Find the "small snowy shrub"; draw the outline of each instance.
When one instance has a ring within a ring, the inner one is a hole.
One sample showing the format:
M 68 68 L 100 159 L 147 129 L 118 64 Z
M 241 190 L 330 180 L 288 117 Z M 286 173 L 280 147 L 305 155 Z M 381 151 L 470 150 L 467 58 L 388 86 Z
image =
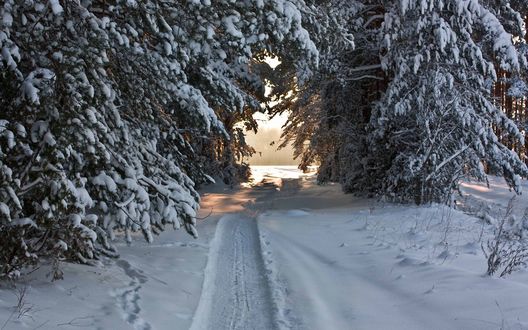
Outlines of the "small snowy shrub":
M 514 271 L 527 264 L 528 258 L 528 242 L 525 237 L 525 226 L 527 211 L 520 222 L 512 214 L 515 198 L 512 198 L 509 203 L 504 216 L 496 222 L 496 226 L 493 237 L 486 242 L 486 245 L 482 244 L 482 250 L 487 260 L 487 274 L 491 276 L 498 272 L 500 277 L 510 274 Z

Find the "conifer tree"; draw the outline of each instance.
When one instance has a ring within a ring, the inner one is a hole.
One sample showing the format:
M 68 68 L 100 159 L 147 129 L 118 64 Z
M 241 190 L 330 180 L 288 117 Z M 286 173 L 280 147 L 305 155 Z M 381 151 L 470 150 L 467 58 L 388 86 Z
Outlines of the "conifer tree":
M 319 181 L 339 181 L 346 192 L 383 196 L 393 200 L 425 203 L 433 201 L 448 202 L 463 176 L 486 180 L 485 168 L 492 173 L 504 176 L 509 185 L 518 192 L 520 175 L 527 176 L 527 168 L 516 154 L 504 145 L 503 141 L 517 141 L 517 145 L 524 145 L 524 138 L 518 127 L 519 118 L 509 118 L 491 93 L 493 85 L 499 81 L 498 72 L 508 72 L 509 95 L 523 96 L 526 92 L 523 73 L 526 69 L 526 47 L 522 14 L 526 12 L 525 1 L 424 1 L 403 0 L 399 1 L 357 1 L 336 17 L 348 17 L 344 30 L 353 31 L 355 48 L 348 49 L 330 44 L 329 51 L 321 51 L 320 68 L 302 89 L 297 86 L 278 92 L 286 95 L 289 90 L 294 90 L 275 111 L 293 110 L 284 132 L 285 143 L 293 142 L 302 167 L 319 162 Z M 339 34 L 327 32 L 321 41 L 314 37 L 320 49 Z
M 383 24 L 382 65 L 391 80 L 384 95 L 378 102 L 372 115 L 369 138 L 370 154 L 378 165 L 369 175 L 380 180 L 372 186 L 392 199 L 422 203 L 434 201 L 448 202 L 452 191 L 457 188 L 461 177 L 468 175 L 482 180 L 486 178 L 483 162 L 501 176 L 517 191 L 520 187 L 519 175 L 528 176 L 528 170 L 516 154 L 501 143 L 493 130 L 493 126 L 500 127 L 504 133 L 524 143 L 523 137 L 515 125 L 491 100 L 491 85 L 497 80 L 496 65 L 502 69 L 514 73 L 520 71 L 522 59 L 513 44 L 512 35 L 506 32 L 500 21 L 491 11 L 478 1 L 435 1 L 425 2 L 404 0 L 397 2 L 388 8 Z
M 16 277 L 24 266 L 36 262 L 42 257 L 90 262 L 102 254 L 118 255 L 112 244 L 116 230 L 122 231 L 129 243 L 133 231 L 141 231 L 148 242 L 166 226 L 183 227 L 194 236 L 199 197 L 195 189 L 197 184 L 211 182 L 209 163 L 221 159 L 207 159 L 195 146 L 198 139 L 226 141 L 228 154 L 236 151 L 230 142 L 238 135 L 234 126 L 222 123 L 256 107 L 263 77 L 250 69 L 254 59 L 261 52 L 298 48 L 298 55 L 308 62 L 316 62 L 317 52 L 303 25 L 297 1 L 275 0 L 245 2 L 196 0 L 189 1 L 127 0 L 108 1 L 86 0 L 61 1 L 57 0 L 6 0 L 0 6 L 0 155 L 0 276 Z M 232 167 L 236 157 L 227 157 L 223 169 Z

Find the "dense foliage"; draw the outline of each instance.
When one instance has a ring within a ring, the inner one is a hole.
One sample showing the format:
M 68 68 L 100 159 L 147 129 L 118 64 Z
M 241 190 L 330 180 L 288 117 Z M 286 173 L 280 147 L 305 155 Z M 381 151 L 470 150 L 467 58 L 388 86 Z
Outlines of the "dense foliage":
M 263 94 L 262 56 L 268 52 L 280 53 L 294 49 L 301 63 L 316 63 L 317 52 L 301 22 L 303 4 L 285 0 L 253 1 L 186 1 L 6 0 L 0 6 L 0 243 L 0 277 L 17 277 L 23 266 L 36 262 L 42 257 L 90 262 L 101 254 L 117 255 L 112 243 L 116 232 L 130 242 L 132 232 L 141 231 L 149 243 L 165 226 L 184 227 L 192 235 L 197 236 L 195 225 L 199 198 L 195 185 L 212 181 L 210 174 L 228 180 L 239 174 L 236 163 L 237 152 L 249 152 L 234 124 L 242 120 L 253 126 L 250 112 L 259 109 Z
M 284 134 L 285 143 L 293 142 L 304 166 L 319 162 L 319 180 L 341 182 L 345 191 L 385 197 L 394 201 L 423 203 L 451 201 L 461 179 L 467 176 L 486 181 L 486 170 L 504 177 L 509 185 L 518 192 L 520 176 L 528 176 L 527 167 L 517 154 L 501 143 L 508 138 L 524 146 L 524 136 L 517 126 L 519 118 L 508 118 L 497 100 L 492 96 L 492 86 L 499 81 L 497 71 L 508 72 L 510 93 L 517 93 L 517 97 L 525 97 L 524 73 L 527 67 L 523 14 L 526 10 L 524 2 L 500 1 L 494 2 L 457 0 L 433 1 L 401 0 L 397 1 L 357 1 L 340 11 L 340 16 L 349 18 L 344 25 L 355 37 L 355 49 L 337 48 L 339 52 L 321 52 L 321 66 L 311 83 L 300 88 L 297 98 L 284 98 L 275 111 L 280 112 L 289 107 L 292 99 L 294 108 Z

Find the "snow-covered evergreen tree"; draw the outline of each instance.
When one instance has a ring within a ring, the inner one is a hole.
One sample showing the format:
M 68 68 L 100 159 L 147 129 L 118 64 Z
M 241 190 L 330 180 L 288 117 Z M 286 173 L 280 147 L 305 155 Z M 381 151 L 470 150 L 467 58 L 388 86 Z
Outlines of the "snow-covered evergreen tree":
M 195 218 L 200 198 L 194 184 L 211 180 L 205 172 L 215 159 L 204 158 L 196 148 L 197 140 L 222 139 L 227 142 L 237 138 L 235 128 L 222 122 L 258 106 L 258 89 L 263 87 L 262 76 L 252 70 L 253 61 L 260 52 L 298 49 L 297 54 L 308 62 L 316 62 L 317 52 L 302 24 L 301 14 L 296 2 L 279 0 L 240 2 L 226 1 L 146 1 L 120 0 L 111 2 L 87 0 L 64 1 L 52 0 L 5 0 L 0 7 L 0 103 L 3 109 L 0 118 L 0 276 L 16 277 L 23 266 L 36 262 L 41 255 L 87 262 L 102 253 L 113 255 L 117 253 L 111 242 L 117 229 L 122 231 L 129 242 L 133 231 L 141 231 L 149 242 L 167 225 L 184 228 L 196 237 Z M 227 157 L 224 169 L 232 166 L 235 157 Z M 226 152 L 234 152 L 229 145 Z
M 376 1 L 330 1 L 318 7 L 322 18 L 314 25 L 312 35 L 321 51 L 319 68 L 309 81 L 302 86 L 289 87 L 296 91 L 282 98 L 282 102 L 274 110 L 278 112 L 292 110 L 283 135 L 284 141 L 282 145 L 293 143 L 295 150 L 295 156 L 301 159 L 301 168 L 306 169 L 309 164 L 320 163 L 318 178 L 320 182 L 332 181 L 341 182 L 345 190 L 349 191 L 351 186 L 357 183 L 356 175 L 363 176 L 361 158 L 364 154 L 366 135 L 365 127 L 370 119 L 371 102 L 380 96 L 371 88 L 380 81 L 379 49 L 377 42 L 383 7 Z M 286 85 L 280 80 L 275 91 L 286 95 L 289 91 L 280 88 Z M 287 80 L 293 79 L 283 74 Z
M 318 162 L 325 166 L 325 162 L 339 145 L 339 141 L 335 140 L 335 127 L 329 127 L 330 122 L 346 123 L 335 111 L 334 105 L 327 96 L 342 89 L 346 83 L 343 79 L 343 69 L 347 67 L 344 62 L 353 57 L 349 55 L 354 48 L 355 42 L 353 34 L 362 22 L 360 12 L 367 8 L 358 1 L 349 1 L 331 0 L 314 3 L 310 8 L 312 15 L 306 15 L 306 25 L 319 50 L 319 67 L 310 75 L 308 80 L 298 80 L 298 67 L 294 57 L 281 57 L 281 63 L 271 74 L 270 82 L 273 87 L 273 99 L 279 103 L 272 108 L 272 114 L 289 112 L 289 119 L 284 128 L 280 148 L 292 143 L 294 147 L 294 156 L 301 159 L 300 167 L 304 169 L 313 162 Z
M 514 39 L 514 45 L 518 50 L 520 57 L 521 71 L 516 73 L 498 71 L 498 82 L 494 89 L 494 95 L 497 99 L 496 102 L 508 115 L 524 133 L 525 137 L 528 126 L 528 120 L 524 112 L 526 105 L 525 101 L 528 95 L 528 87 L 527 83 L 528 79 L 527 70 L 528 47 L 527 43 L 528 37 L 525 32 L 526 26 L 528 22 L 528 2 L 523 0 L 502 0 L 493 6 L 489 6 L 489 10 L 495 14 L 503 25 L 506 31 L 512 34 Z M 520 154 L 526 154 L 526 147 L 506 137 L 504 140 Z M 504 93 L 502 98 L 497 94 Z
M 387 8 L 383 26 L 383 48 L 382 66 L 391 79 L 385 94 L 377 104 L 371 119 L 370 152 L 377 166 L 368 172 L 369 176 L 377 178 L 378 182 L 371 187 L 392 199 L 421 203 L 436 201 L 448 202 L 453 189 L 457 189 L 460 179 L 466 174 L 482 180 L 486 178 L 483 162 L 497 173 L 503 176 L 514 189 L 519 190 L 519 175 L 528 176 L 528 170 L 516 154 L 500 143 L 493 130 L 493 125 L 502 128 L 504 132 L 523 143 L 523 137 L 514 123 L 494 105 L 490 95 L 492 85 L 496 78 L 496 65 L 506 71 L 517 72 L 521 69 L 521 59 L 513 44 L 512 35 L 506 32 L 498 18 L 479 1 L 421 1 L 401 0 Z
M 354 34 L 355 49 L 338 48 L 330 42 L 337 35 L 326 31 L 325 38 L 317 43 L 323 49 L 329 44 L 330 51 L 321 51 L 320 68 L 305 88 L 289 87 L 283 94 L 291 90 L 296 92 L 285 98 L 277 111 L 294 108 L 285 130 L 286 143 L 293 141 L 302 166 L 319 162 L 319 181 L 340 181 L 345 191 L 386 196 L 394 200 L 423 203 L 433 201 L 447 202 L 463 175 L 485 180 L 484 168 L 503 176 L 512 187 L 518 189 L 518 175 L 527 176 L 526 167 L 515 153 L 501 143 L 507 136 L 524 144 L 523 137 L 514 121 L 503 113 L 491 94 L 498 70 L 510 72 L 511 92 L 525 93 L 522 71 L 526 69 L 523 14 L 527 4 L 523 1 L 408 1 L 364 1 L 354 2 L 336 17 L 348 17 L 346 29 Z M 500 129 L 501 137 L 495 134 Z

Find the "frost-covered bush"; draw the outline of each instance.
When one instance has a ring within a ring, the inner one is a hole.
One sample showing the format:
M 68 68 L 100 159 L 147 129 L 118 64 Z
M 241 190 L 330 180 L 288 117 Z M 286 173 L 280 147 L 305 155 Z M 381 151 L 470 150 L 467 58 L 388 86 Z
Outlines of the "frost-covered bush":
M 220 171 L 231 168 L 237 157 L 209 157 L 196 146 L 222 141 L 226 153 L 236 153 L 234 123 L 248 119 L 240 113 L 259 109 L 259 91 L 263 89 L 263 77 L 252 67 L 257 54 L 273 51 L 279 53 L 295 47 L 305 63 L 316 63 L 317 52 L 302 24 L 301 3 L 277 0 L 247 2 L 219 1 L 145 1 L 123 0 L 112 1 L 80 0 L 65 1 L 51 0 L 5 0 L 0 5 L 0 197 L 0 276 L 16 277 L 23 266 L 36 263 L 42 256 L 88 262 L 102 254 L 117 255 L 111 242 L 117 230 L 123 232 L 129 243 L 133 231 L 141 231 L 148 242 L 167 225 L 177 228 L 181 226 L 196 237 L 195 218 L 199 203 L 196 184 L 210 182 L 209 165 L 216 162 Z
M 510 274 L 522 267 L 527 265 L 528 257 L 528 243 L 526 235 L 528 216 L 528 209 L 525 210 L 525 214 L 522 219 L 518 219 L 512 214 L 515 198 L 512 198 L 510 201 L 504 214 L 498 221 L 494 221 L 493 225 L 495 226 L 494 230 L 493 237 L 487 241 L 485 245 L 482 243 L 482 250 L 487 260 L 487 274 L 491 276 L 498 272 L 500 277 Z

